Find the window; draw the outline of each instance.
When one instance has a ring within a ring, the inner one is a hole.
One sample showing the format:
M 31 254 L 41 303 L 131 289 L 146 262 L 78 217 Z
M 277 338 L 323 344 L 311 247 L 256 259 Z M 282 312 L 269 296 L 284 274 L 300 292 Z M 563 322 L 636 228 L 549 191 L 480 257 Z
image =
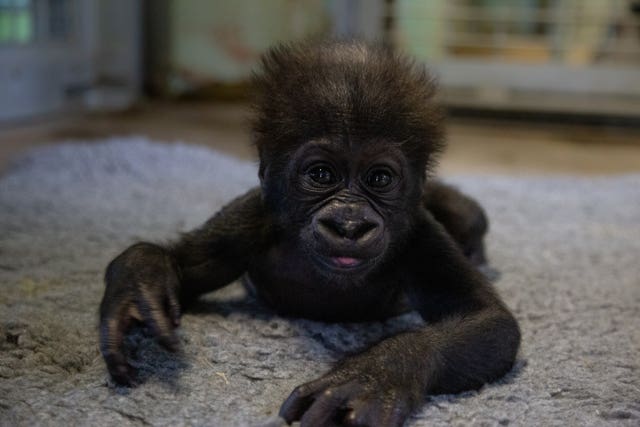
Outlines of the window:
M 32 41 L 34 34 L 34 6 L 32 0 L 0 0 L 0 44 L 24 44 Z

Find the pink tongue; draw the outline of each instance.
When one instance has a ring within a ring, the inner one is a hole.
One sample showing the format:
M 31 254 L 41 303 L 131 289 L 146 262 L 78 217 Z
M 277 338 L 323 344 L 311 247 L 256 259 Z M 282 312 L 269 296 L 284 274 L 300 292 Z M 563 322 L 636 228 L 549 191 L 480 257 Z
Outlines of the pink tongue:
M 347 257 L 336 257 L 332 259 L 340 266 L 347 267 L 348 267 L 356 265 L 360 263 L 360 260 L 355 258 Z

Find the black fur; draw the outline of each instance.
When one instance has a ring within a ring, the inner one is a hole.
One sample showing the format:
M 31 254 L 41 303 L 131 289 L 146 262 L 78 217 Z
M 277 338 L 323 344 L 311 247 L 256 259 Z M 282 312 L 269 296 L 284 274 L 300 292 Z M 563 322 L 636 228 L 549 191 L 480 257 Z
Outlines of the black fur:
M 326 42 L 320 45 L 304 44 L 280 45 L 263 56 L 260 73 L 254 74 L 253 85 L 255 89 L 253 131 L 262 166 L 286 159 L 286 154 L 302 143 L 318 137 L 344 138 L 353 137 L 376 140 L 383 139 L 401 144 L 413 165 L 423 170 L 432 163 L 443 147 L 443 110 L 432 101 L 435 94 L 435 80 L 425 69 L 406 56 L 396 54 L 382 46 L 373 46 L 355 42 L 348 43 Z
M 473 265 L 485 262 L 483 240 L 489 223 L 479 204 L 452 188 L 430 179 L 431 164 L 443 145 L 441 111 L 433 104 L 434 82 L 424 69 L 410 60 L 382 48 L 354 42 L 329 42 L 318 45 L 303 44 L 278 46 L 264 56 L 261 70 L 255 75 L 254 136 L 260 156 L 260 187 L 233 201 L 203 225 L 167 247 L 144 242 L 132 246 L 111 262 L 105 275 L 106 291 L 100 308 L 102 352 L 113 380 L 125 384 L 135 383 L 135 371 L 126 359 L 122 340 L 133 320 L 144 321 L 169 350 L 178 347 L 173 330 L 179 323 L 181 310 L 201 294 L 219 289 L 246 273 L 260 298 L 283 314 L 331 321 L 383 319 L 406 309 L 416 309 L 427 322 L 422 328 L 393 336 L 347 359 L 319 379 L 296 388 L 283 405 L 280 413 L 288 423 L 300 419 L 302 426 L 331 425 L 401 426 L 429 393 L 456 392 L 476 388 L 503 375 L 511 368 L 520 342 L 518 324 L 485 278 Z

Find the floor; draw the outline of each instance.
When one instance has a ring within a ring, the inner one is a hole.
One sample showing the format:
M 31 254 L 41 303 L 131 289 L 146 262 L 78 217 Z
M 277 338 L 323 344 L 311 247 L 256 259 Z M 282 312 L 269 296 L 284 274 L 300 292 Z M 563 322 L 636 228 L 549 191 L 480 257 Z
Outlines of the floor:
M 640 128 L 531 122 L 477 119 L 455 117 L 448 120 L 448 149 L 442 159 L 439 171 L 442 175 L 464 173 L 487 174 L 611 174 L 640 172 Z M 32 147 L 64 141 L 87 141 L 118 135 L 144 135 L 160 141 L 180 141 L 209 146 L 241 158 L 255 159 L 247 124 L 249 113 L 247 105 L 241 104 L 174 103 L 150 102 L 123 113 L 95 114 L 44 118 L 18 124 L 0 126 L 0 171 L 4 170 L 12 157 Z

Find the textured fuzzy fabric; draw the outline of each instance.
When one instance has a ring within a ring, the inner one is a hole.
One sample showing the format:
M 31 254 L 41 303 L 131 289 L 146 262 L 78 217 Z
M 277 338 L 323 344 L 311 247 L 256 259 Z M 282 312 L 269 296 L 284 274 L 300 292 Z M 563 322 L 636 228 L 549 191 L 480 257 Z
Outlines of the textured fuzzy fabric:
M 102 274 L 107 262 L 127 245 L 139 239 L 167 240 L 200 223 L 227 201 L 257 182 L 255 165 L 239 162 L 203 148 L 152 143 L 139 139 L 111 140 L 103 143 L 62 145 L 35 151 L 16 162 L 0 181 L 0 425 L 201 425 L 224 426 L 278 424 L 277 410 L 294 386 L 322 374 L 340 355 L 420 321 L 411 314 L 380 324 L 331 324 L 283 319 L 243 295 L 238 284 L 206 298 L 184 317 L 180 335 L 183 346 L 182 354 L 168 355 L 139 332 L 130 339 L 141 344 L 134 361 L 147 380 L 136 389 L 110 387 L 97 345 L 97 308 L 103 291 Z M 484 204 L 493 223 L 487 246 L 493 267 L 502 273 L 497 288 L 522 324 L 523 343 L 515 369 L 507 377 L 476 392 L 431 398 L 409 425 L 537 425 L 541 426 L 640 425 L 640 175 L 616 177 L 583 179 L 571 178 L 459 177 L 453 181 Z

